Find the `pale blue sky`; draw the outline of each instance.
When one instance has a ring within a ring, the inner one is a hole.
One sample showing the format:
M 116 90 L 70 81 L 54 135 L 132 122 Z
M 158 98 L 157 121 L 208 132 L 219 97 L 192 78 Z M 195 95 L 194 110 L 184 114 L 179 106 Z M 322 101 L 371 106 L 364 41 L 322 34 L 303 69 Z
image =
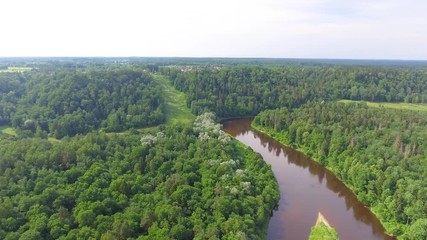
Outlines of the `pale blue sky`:
M 0 40 L 0 56 L 171 56 L 194 57 L 261 57 L 296 58 L 340 58 L 363 59 L 420 59 L 427 60 L 427 0 L 234 0 L 156 0 L 152 1 L 130 0 L 76 0 L 72 1 L 56 0 L 6 0 L 1 2 L 0 15 L 0 25 L 2 33 Z

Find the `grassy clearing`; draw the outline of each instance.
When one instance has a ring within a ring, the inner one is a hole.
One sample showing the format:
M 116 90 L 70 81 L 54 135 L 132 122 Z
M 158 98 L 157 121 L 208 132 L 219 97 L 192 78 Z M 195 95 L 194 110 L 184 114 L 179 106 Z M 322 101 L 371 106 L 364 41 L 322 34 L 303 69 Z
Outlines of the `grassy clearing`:
M 151 127 L 136 128 L 132 130 L 131 129 L 125 130 L 121 132 L 105 132 L 108 136 L 121 135 L 131 134 L 133 132 L 131 131 L 136 131 L 141 134 L 145 134 L 150 133 L 150 134 L 158 132 L 158 130 L 159 126 L 149 126 Z M 98 130 L 103 132 L 105 131 L 103 130 Z
M 32 68 L 30 67 L 9 67 L 6 69 L 1 69 L 0 72 L 23 72 L 32 70 Z
M 57 139 L 53 137 L 48 137 L 48 141 L 51 143 L 58 143 L 62 140 Z
M 8 125 L 2 125 L 4 126 L 0 126 L 0 137 L 8 135 L 11 136 L 17 136 L 15 129 L 14 129 Z M 48 141 L 52 143 L 57 143 L 61 141 L 53 137 L 48 137 Z
M 3 125 L 5 126 L 0 126 L 0 137 L 4 135 L 8 135 L 15 136 L 17 135 L 16 131 L 11 127 L 8 125 Z
M 325 224 L 322 223 L 312 227 L 311 232 L 309 238 L 309 240 L 337 240 L 339 239 L 338 234 L 336 230 L 325 225 Z
M 157 80 L 163 89 L 165 99 L 166 103 L 166 123 L 191 123 L 194 121 L 195 117 L 190 110 L 186 105 L 186 95 L 179 91 L 174 88 L 167 78 L 159 74 L 153 74 L 154 79 Z M 158 131 L 158 126 L 150 126 L 152 127 L 139 128 L 135 130 L 142 134 L 150 133 L 154 133 Z M 125 134 L 129 134 L 130 129 L 122 132 L 115 132 L 107 133 L 107 135 L 113 135 L 118 134 L 120 135 Z
M 153 76 L 160 84 L 163 88 L 166 102 L 166 115 L 167 123 L 178 123 L 176 122 L 191 123 L 196 117 L 191 113 L 190 109 L 186 105 L 186 95 L 179 91 L 174 88 L 167 78 L 158 74 L 153 74 Z
M 372 102 L 362 101 L 365 102 L 370 107 L 378 107 L 376 108 L 382 107 L 396 109 L 401 109 L 417 111 L 423 112 L 427 112 L 427 104 L 423 104 L 403 103 L 399 103 L 379 102 Z M 355 102 L 359 102 L 361 101 L 345 100 L 341 100 L 338 102 L 348 103 Z

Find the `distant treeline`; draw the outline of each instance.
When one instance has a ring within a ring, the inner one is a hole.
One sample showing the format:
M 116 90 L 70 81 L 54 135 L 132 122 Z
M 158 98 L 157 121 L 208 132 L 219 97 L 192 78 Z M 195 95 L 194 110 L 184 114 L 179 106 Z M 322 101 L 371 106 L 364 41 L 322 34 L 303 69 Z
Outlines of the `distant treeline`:
M 372 66 L 345 66 L 341 65 L 321 66 L 249 66 L 226 67 L 160 67 L 161 73 L 170 77 L 175 87 L 187 94 L 188 98 L 187 104 L 195 114 L 208 110 L 213 111 L 222 117 L 232 117 L 254 115 L 265 109 L 273 109 L 279 107 L 293 107 L 298 106 L 310 100 L 331 100 L 344 99 L 374 101 L 421 103 L 427 103 L 427 69 L 423 68 Z
M 23 65 L 31 67 L 38 66 L 42 66 L 48 64 L 59 64 L 76 65 L 76 63 L 81 65 L 104 64 L 125 64 L 146 65 L 167 66 L 174 65 L 183 66 L 194 65 L 203 66 L 224 65 L 235 66 L 244 64 L 251 65 L 271 65 L 284 66 L 282 65 L 319 66 L 345 65 L 352 66 L 385 66 L 418 68 L 419 67 L 423 68 L 427 67 L 427 61 L 413 60 L 372 60 L 350 59 L 312 59 L 290 58 L 213 58 L 175 57 L 8 57 L 0 57 L 0 66 L 5 65 Z

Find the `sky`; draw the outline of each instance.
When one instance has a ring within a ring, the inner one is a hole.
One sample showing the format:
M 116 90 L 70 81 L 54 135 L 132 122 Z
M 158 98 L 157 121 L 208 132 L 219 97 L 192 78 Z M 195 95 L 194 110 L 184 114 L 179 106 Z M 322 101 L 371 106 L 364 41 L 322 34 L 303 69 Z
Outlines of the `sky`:
M 150 1 L 142 0 L 3 0 L 0 7 L 0 57 L 27 56 L 89 56 L 128 57 L 132 56 L 149 57 L 251 57 L 274 58 L 315 58 L 427 60 L 427 0 L 154 0 Z

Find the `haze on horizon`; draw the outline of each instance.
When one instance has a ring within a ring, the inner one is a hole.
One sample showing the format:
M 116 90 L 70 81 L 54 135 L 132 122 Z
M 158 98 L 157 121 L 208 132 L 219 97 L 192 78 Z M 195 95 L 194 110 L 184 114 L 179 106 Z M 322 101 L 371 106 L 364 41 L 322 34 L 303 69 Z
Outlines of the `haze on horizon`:
M 2 4 L 0 12 L 0 23 L 2 34 L 0 42 L 0 57 L 44 56 L 111 56 L 124 57 L 128 56 L 177 57 L 250 57 L 283 58 L 319 58 L 427 60 L 427 1 L 419 0 L 350 0 L 346 1 L 330 0 L 186 0 L 179 1 L 167 0 L 146 1 L 130 0 L 89 0 L 62 1 L 48 0 L 5 0 Z

